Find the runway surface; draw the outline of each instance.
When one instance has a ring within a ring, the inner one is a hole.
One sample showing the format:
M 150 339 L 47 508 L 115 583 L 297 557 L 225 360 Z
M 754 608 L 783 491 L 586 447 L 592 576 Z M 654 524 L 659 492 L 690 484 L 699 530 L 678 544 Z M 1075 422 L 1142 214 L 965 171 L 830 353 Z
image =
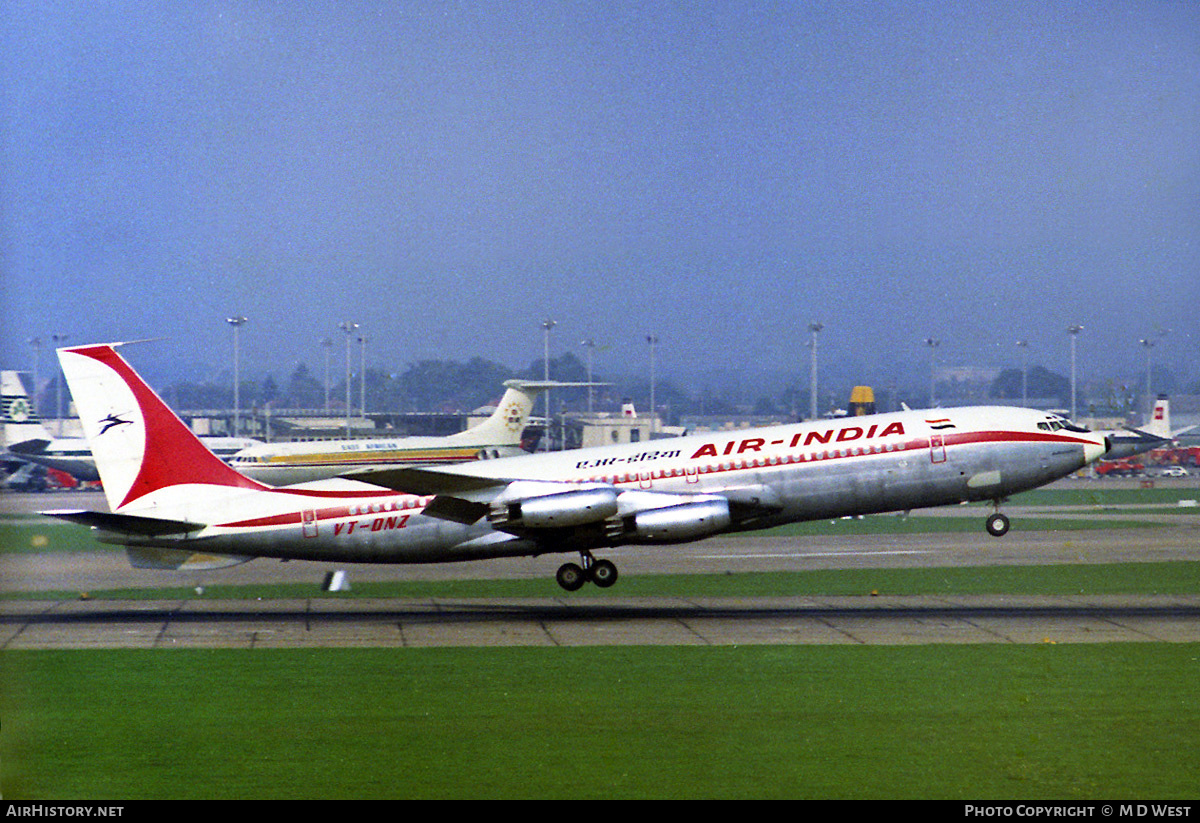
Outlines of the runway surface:
M 0 649 L 137 648 L 301 648 L 347 646 L 459 646 L 822 644 L 1165 642 L 1200 642 L 1200 595 L 1016 597 L 1012 596 L 723 598 L 619 597 L 594 595 L 594 588 L 567 595 L 554 585 L 553 572 L 564 556 L 413 566 L 342 566 L 351 581 L 522 577 L 544 579 L 547 596 L 529 599 L 364 599 L 320 592 L 320 582 L 333 567 L 318 563 L 259 561 L 225 570 L 190 575 L 132 570 L 118 548 L 75 554 L 59 552 L 0 554 L 0 591 L 66 592 L 54 600 L 0 600 Z M 979 533 L 816 537 L 745 536 L 717 538 L 681 546 L 624 548 L 603 553 L 619 565 L 622 576 L 879 567 L 1135 562 L 1200 559 L 1200 516 L 1174 516 L 1167 527 L 1013 532 L 999 539 Z M 85 592 L 131 587 L 265 583 L 311 583 L 314 596 L 270 601 L 216 600 L 201 595 L 164 601 L 86 599 Z M 38 496 L 32 502 L 9 497 L 5 507 L 87 507 L 89 502 L 74 494 L 65 501 Z M 1063 516 L 1094 516 L 1088 512 L 1065 512 Z M 1008 508 L 1018 524 L 1021 512 Z
M 1200 642 L 1200 596 L 1020 597 L 999 596 L 949 597 L 892 597 L 701 599 L 653 598 L 619 599 L 602 598 L 484 599 L 304 599 L 260 601 L 20 601 L 5 603 L 0 618 L 0 649 L 195 648 L 246 648 L 663 645 L 1173 642 Z

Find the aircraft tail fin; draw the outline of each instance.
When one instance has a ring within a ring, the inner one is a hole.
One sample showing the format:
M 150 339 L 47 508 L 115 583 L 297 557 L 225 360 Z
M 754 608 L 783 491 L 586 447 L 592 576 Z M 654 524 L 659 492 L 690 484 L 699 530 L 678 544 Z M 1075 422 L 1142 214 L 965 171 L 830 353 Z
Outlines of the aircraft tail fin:
M 92 451 L 111 510 L 115 513 L 136 502 L 135 509 L 154 507 L 157 516 L 187 518 L 183 515 L 197 496 L 198 486 L 256 489 L 265 487 L 239 474 L 211 453 L 116 351 L 117 343 L 59 349 L 59 358 Z
M 531 381 L 514 379 L 505 382 L 506 391 L 496 409 L 485 421 L 464 431 L 449 437 L 450 442 L 467 442 L 491 445 L 503 445 L 520 446 L 522 433 L 526 426 L 536 400 L 542 392 L 553 388 L 599 386 L 603 384 Z
M 1142 430 L 1159 437 L 1170 439 L 1172 435 L 1170 416 L 1169 399 L 1167 395 L 1159 394 L 1154 404 L 1149 424 L 1142 427 Z
M 3 419 L 5 443 L 7 445 L 33 440 L 52 440 L 51 436 L 40 421 L 31 399 L 17 371 L 4 370 L 0 372 L 0 415 Z

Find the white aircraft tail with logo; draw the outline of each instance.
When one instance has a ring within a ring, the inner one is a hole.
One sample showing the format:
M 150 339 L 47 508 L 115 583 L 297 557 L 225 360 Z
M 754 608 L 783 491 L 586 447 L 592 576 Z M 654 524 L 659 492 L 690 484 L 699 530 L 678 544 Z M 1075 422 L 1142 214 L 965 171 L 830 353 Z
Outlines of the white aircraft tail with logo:
M 545 382 L 512 379 L 505 382 L 506 391 L 495 411 L 483 422 L 462 432 L 446 437 L 447 443 L 465 442 L 520 446 L 522 434 L 538 396 L 549 389 L 573 387 L 602 386 L 607 384 L 597 383 Z
M 0 413 L 3 419 L 4 429 L 4 445 L 8 446 L 13 444 L 34 440 L 50 441 L 52 437 L 42 424 L 35 410 L 30 397 L 17 371 L 4 370 L 0 372 Z
M 1172 438 L 1170 418 L 1169 398 L 1165 395 L 1159 395 L 1155 402 L 1149 424 L 1142 427 L 1142 430 L 1159 437 L 1168 439 Z
M 217 497 L 228 497 L 231 489 L 259 489 L 261 485 L 237 473 L 206 448 L 115 350 L 114 344 L 59 349 L 60 361 L 92 450 L 111 511 L 185 520 L 196 507 Z
M 509 380 L 504 383 L 506 391 L 495 410 L 486 420 L 464 431 L 447 437 L 447 442 L 452 444 L 459 441 L 481 442 L 497 445 L 520 445 L 522 434 L 537 397 L 546 389 L 557 384 L 514 380 Z

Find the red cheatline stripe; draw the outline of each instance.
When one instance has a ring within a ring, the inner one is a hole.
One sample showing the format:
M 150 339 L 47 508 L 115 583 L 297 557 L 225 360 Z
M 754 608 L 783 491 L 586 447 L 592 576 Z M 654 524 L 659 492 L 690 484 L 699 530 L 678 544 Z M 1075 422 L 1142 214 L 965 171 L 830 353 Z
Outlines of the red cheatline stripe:
M 958 432 L 944 436 L 946 445 L 984 444 L 989 443 L 1060 443 L 1070 445 L 1091 445 L 1089 440 L 1049 433 L 990 431 L 986 432 Z M 350 491 L 328 492 L 309 490 L 271 489 L 276 493 L 305 497 L 353 499 L 387 497 L 394 497 L 396 493 L 387 489 L 376 492 Z M 222 527 L 261 527 L 293 524 L 301 522 L 301 515 L 299 511 L 223 524 Z M 727 468 L 700 467 L 707 473 L 764 468 L 765 462 L 758 460 L 736 460 Z M 851 457 L 891 454 L 896 452 L 880 450 L 865 454 L 849 454 L 851 450 L 858 447 L 847 444 L 843 449 L 826 450 L 839 453 L 824 459 L 843 459 Z M 350 512 L 339 509 L 325 509 L 316 513 L 319 520 L 350 516 Z M 613 483 L 620 485 L 641 481 L 640 477 L 634 473 L 614 476 Z M 905 444 L 907 451 L 928 448 L 930 441 L 922 439 Z M 684 468 L 655 475 L 655 479 L 670 476 L 683 476 Z M 424 507 L 418 504 L 388 511 L 402 511 Z M 781 458 L 775 465 L 794 464 Z

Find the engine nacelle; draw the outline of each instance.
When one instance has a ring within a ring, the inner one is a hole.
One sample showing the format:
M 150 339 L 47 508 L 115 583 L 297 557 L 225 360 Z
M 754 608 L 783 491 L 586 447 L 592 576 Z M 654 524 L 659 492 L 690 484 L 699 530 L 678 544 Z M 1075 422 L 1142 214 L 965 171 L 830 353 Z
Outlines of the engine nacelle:
M 665 543 L 684 542 L 715 534 L 729 527 L 732 521 L 728 500 L 718 498 L 659 508 L 643 510 L 609 521 L 608 537 L 615 542 L 634 543 Z
M 605 520 L 618 513 L 617 492 L 609 488 L 575 490 L 553 494 L 528 497 L 496 504 L 489 512 L 488 519 L 495 528 L 545 529 L 568 528 Z

